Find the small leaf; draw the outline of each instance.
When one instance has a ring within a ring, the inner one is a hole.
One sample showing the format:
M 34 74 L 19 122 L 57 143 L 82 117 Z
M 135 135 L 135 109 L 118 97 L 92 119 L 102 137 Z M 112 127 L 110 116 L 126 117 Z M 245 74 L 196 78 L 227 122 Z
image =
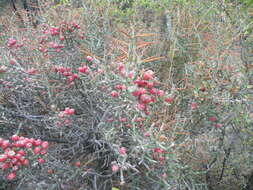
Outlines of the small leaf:
M 120 189 L 113 187 L 112 190 L 120 190 Z

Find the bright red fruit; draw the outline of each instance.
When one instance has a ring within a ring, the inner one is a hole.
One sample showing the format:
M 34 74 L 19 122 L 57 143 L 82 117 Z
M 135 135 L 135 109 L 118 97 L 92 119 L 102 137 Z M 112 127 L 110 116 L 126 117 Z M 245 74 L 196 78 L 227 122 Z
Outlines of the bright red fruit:
M 79 161 L 78 160 L 75 164 L 76 167 L 80 168 L 81 166 L 81 162 Z
M 16 64 L 16 60 L 12 59 L 11 59 L 9 63 L 12 65 L 15 65 Z
M 40 164 L 44 164 L 46 161 L 44 159 L 40 158 L 38 158 L 39 165 Z
M 1 154 L 0 157 L 0 162 L 3 162 L 7 160 L 8 156 L 5 154 Z
M 87 66 L 82 66 L 84 67 L 79 67 L 78 71 L 79 69 L 79 72 L 83 73 L 87 73 L 89 71 L 89 67 Z
M 54 36 L 61 34 L 60 33 L 59 28 L 54 27 L 53 26 L 50 30 L 51 35 Z
M 119 166 L 115 164 L 113 164 L 112 167 L 112 172 L 116 173 L 119 169 Z
M 213 122 L 217 121 L 217 117 L 213 116 L 209 118 L 209 121 Z
M 18 155 L 19 154 L 23 156 L 26 154 L 24 150 L 22 149 L 18 151 Z
M 198 108 L 198 104 L 196 102 L 192 102 L 191 107 L 192 110 L 196 110 Z
M 34 141 L 34 146 L 40 146 L 42 142 L 42 140 L 38 139 Z
M 140 110 L 145 110 L 146 109 L 146 105 L 141 103 L 139 103 L 138 105 L 137 103 L 137 108 Z
M 29 164 L 29 160 L 28 159 L 24 159 L 22 162 L 23 165 L 28 166 Z
M 8 41 L 8 45 L 7 43 L 8 47 L 12 47 L 16 45 L 17 41 L 14 39 L 10 38 Z
M 10 163 L 8 162 L 6 162 L 1 165 L 2 170 L 5 170 L 9 168 L 10 167 Z
M 9 179 L 10 181 L 15 179 L 16 177 L 16 172 L 11 172 L 7 177 L 8 181 Z
M 64 113 L 67 115 L 73 115 L 75 112 L 76 111 L 72 108 L 65 108 Z
M 19 136 L 15 135 L 14 135 L 11 137 L 12 141 L 18 141 L 19 140 Z
M 92 62 L 93 61 L 93 57 L 89 56 L 86 57 L 87 61 Z
M 112 91 L 111 94 L 112 97 L 118 97 L 119 95 L 120 94 L 116 91 Z
M 119 151 L 119 152 L 122 156 L 126 155 L 127 149 L 125 147 L 121 147 Z
M 26 148 L 32 148 L 33 144 L 32 146 L 32 143 L 26 143 Z
M 171 103 L 175 100 L 174 99 L 173 97 L 167 97 L 169 98 L 165 98 L 165 102 Z
M 5 149 L 10 146 L 10 142 L 8 140 L 4 140 L 2 143 L 2 145 L 1 145 L 3 149 Z
M 44 141 L 45 142 L 42 142 L 41 146 L 43 147 L 41 148 L 47 149 L 49 145 L 50 144 L 46 141 Z
M 43 155 L 47 154 L 47 150 L 44 149 L 40 151 L 40 154 Z
M 154 86 L 154 82 L 148 82 L 147 84 L 147 88 L 153 88 Z
M 33 152 L 35 153 L 33 154 L 39 154 L 41 150 L 41 148 L 39 147 L 35 147 Z
M 153 76 L 154 72 L 150 70 L 146 71 L 143 75 L 143 79 L 145 80 L 149 80 L 153 79 Z
M 158 90 L 159 89 L 153 88 L 151 88 L 149 92 L 151 92 L 149 93 L 154 95 L 157 94 Z
M 220 123 L 218 123 L 214 126 L 217 128 L 221 128 L 223 125 Z
M 163 97 L 165 94 L 166 93 L 162 90 L 158 90 L 157 93 L 159 96 Z
M 128 76 L 129 76 L 130 79 L 133 79 L 135 74 L 135 72 L 134 71 L 130 71 Z
M 147 104 L 152 102 L 152 100 L 151 96 L 150 96 L 146 94 L 142 94 L 140 97 L 140 100 L 143 104 Z

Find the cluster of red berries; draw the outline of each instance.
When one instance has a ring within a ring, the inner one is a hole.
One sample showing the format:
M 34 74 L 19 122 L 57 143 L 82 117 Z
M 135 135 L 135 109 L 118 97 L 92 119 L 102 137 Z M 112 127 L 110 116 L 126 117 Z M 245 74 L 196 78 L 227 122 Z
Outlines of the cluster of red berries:
M 74 82 L 75 79 L 79 79 L 79 78 L 78 74 L 72 72 L 72 69 L 68 67 L 58 66 L 60 67 L 56 67 L 55 66 L 54 71 L 59 73 L 66 77 L 67 77 L 69 83 Z
M 8 38 L 7 46 L 11 48 L 19 48 L 24 46 L 24 44 L 23 43 L 17 44 L 17 40 L 12 38 L 10 38 L 9 40 Z
M 51 36 L 58 36 L 61 34 L 61 30 L 63 32 L 67 31 L 72 32 L 74 32 L 75 29 L 79 29 L 81 28 L 80 25 L 76 24 L 78 23 L 73 22 L 69 24 L 70 23 L 66 23 L 64 21 L 61 25 L 61 27 L 50 27 L 50 29 L 46 30 L 45 29 L 43 33 L 46 34 L 51 34 Z
M 67 117 L 75 114 L 75 110 L 72 108 L 67 108 L 69 107 L 65 108 L 65 110 L 60 112 L 58 115 L 60 119 L 60 120 L 57 121 L 57 125 L 60 126 L 64 125 L 69 126 L 72 124 L 72 119 L 69 117 Z
M 87 73 L 85 74 L 89 73 L 89 67 L 87 65 L 83 65 L 85 66 L 79 67 L 78 71 L 81 73 Z
M 154 72 L 150 70 L 147 71 L 142 74 L 142 77 L 137 77 L 137 79 L 133 81 L 135 85 L 137 85 L 138 90 L 137 88 L 136 90 L 132 92 L 132 95 L 138 98 L 138 102 L 137 107 L 140 110 L 145 111 L 146 114 L 149 115 L 148 104 L 153 103 L 157 101 L 157 96 L 162 97 L 166 95 L 164 91 L 156 88 L 155 89 L 156 83 L 154 80 Z M 115 89 L 111 92 L 111 96 L 115 98 L 119 96 L 120 94 L 119 90 L 120 91 L 125 90 L 127 87 L 123 84 L 119 84 L 115 86 L 116 91 Z M 120 74 L 120 75 L 125 76 L 126 74 L 126 69 L 124 64 L 120 63 L 119 65 L 118 63 L 118 70 Z M 169 103 L 173 103 L 174 99 L 174 97 L 167 97 L 163 99 L 165 100 L 164 101 Z M 130 71 L 129 74 L 129 78 L 133 79 L 134 77 L 134 71 Z
M 41 139 L 36 139 L 23 137 L 21 136 L 14 135 L 11 137 L 12 143 L 11 141 L 0 138 L 0 147 L 3 149 L 2 154 L 0 154 L 0 165 L 3 171 L 7 170 L 11 172 L 7 175 L 7 180 L 14 180 L 16 177 L 18 169 L 19 170 L 23 167 L 28 166 L 30 165 L 30 161 L 27 156 L 35 155 L 33 156 L 38 155 L 38 164 L 42 164 L 46 162 L 41 156 L 47 154 L 47 150 L 50 144 L 46 141 L 42 141 Z
M 153 157 L 154 159 L 159 161 L 162 166 L 165 162 L 166 160 L 165 154 L 168 152 L 160 148 L 155 148 L 153 151 Z
M 44 25 L 47 29 L 44 30 L 43 33 L 44 34 L 39 41 L 40 47 L 38 48 L 40 52 L 47 53 L 48 51 L 47 46 L 43 46 L 41 45 L 46 45 L 47 40 L 50 35 L 54 37 L 57 36 L 58 36 L 60 41 L 64 41 L 65 39 L 64 34 L 66 31 L 73 32 L 76 30 L 74 29 L 80 29 L 80 27 L 77 23 L 73 22 L 69 24 L 65 23 L 62 23 L 60 27 L 51 27 L 47 25 Z M 59 52 L 65 47 L 64 44 L 57 43 L 53 42 L 50 42 L 48 46 L 56 50 L 56 52 Z M 11 45 L 12 44 L 15 42 L 11 41 Z
M 69 107 L 65 108 L 64 113 L 66 115 L 73 115 L 75 112 L 76 111 L 72 108 L 67 108 Z

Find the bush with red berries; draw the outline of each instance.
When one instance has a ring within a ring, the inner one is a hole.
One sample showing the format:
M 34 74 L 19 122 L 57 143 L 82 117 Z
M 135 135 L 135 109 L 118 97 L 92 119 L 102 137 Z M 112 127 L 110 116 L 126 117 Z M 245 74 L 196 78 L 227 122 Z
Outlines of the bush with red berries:
M 247 77 L 243 77 L 239 66 L 235 67 L 221 57 L 205 57 L 210 47 L 199 48 L 197 56 L 189 58 L 190 50 L 186 52 L 180 48 L 189 45 L 184 43 L 196 44 L 194 40 L 202 38 L 202 32 L 193 38 L 190 34 L 182 34 L 182 38 L 174 36 L 173 49 L 168 51 L 165 56 L 154 57 L 154 53 L 159 53 L 156 44 L 163 45 L 171 41 L 162 42 L 151 34 L 143 33 L 138 24 L 130 22 L 132 27 L 122 31 L 110 16 L 114 13 L 115 4 L 108 1 L 108 5 L 104 7 L 104 1 L 98 2 L 88 1 L 73 12 L 69 10 L 68 4 L 49 8 L 43 16 L 46 20 L 35 28 L 3 28 L 0 44 L 0 93 L 0 157 L 1 175 L 18 189 L 111 189 L 115 187 L 125 189 L 204 189 L 219 181 L 216 187 L 223 187 L 221 182 L 235 170 L 237 164 L 243 165 L 242 157 L 236 150 L 247 147 L 239 137 L 248 132 L 242 130 L 242 126 L 250 130 L 250 107 L 247 97 L 251 87 L 247 83 Z M 142 1 L 139 5 L 135 4 L 137 13 L 144 6 Z M 135 21 L 144 24 L 141 18 L 132 15 Z M 242 177 L 241 171 L 236 170 L 238 175 Z M 250 145 L 250 138 L 246 135 L 247 141 Z M 159 33 L 156 26 L 153 31 Z M 234 58 L 228 54 L 228 60 Z M 168 53 L 172 57 L 166 59 Z M 167 78 L 162 75 L 169 73 Z M 221 48 L 221 52 L 227 52 Z
M 46 160 L 42 157 L 46 157 L 47 151 L 49 144 L 47 141 L 43 141 L 39 139 L 27 138 L 20 136 L 14 135 L 11 137 L 11 141 L 0 138 L 0 145 L 1 149 L 0 153 L 0 162 L 2 170 L 7 173 L 7 179 L 9 180 L 13 180 L 16 178 L 18 170 L 22 170 L 23 167 L 28 167 L 32 165 L 31 161 L 35 162 L 37 157 L 37 163 L 42 164 L 46 162 Z

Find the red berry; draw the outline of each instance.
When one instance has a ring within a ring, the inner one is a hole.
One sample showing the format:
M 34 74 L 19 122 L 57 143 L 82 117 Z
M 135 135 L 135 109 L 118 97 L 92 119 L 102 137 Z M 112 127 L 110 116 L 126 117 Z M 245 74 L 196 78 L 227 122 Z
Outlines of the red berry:
M 41 148 L 47 149 L 49 145 L 50 144 L 46 141 L 44 141 L 45 142 L 42 142 L 41 146 L 43 147 Z
M 0 157 L 0 162 L 3 162 L 7 160 L 8 156 L 5 154 L 1 154 Z
M 34 146 L 40 146 L 42 142 L 42 140 L 38 139 L 34 141 Z
M 149 93 L 154 95 L 157 94 L 158 90 L 159 89 L 153 88 L 151 88 L 149 92 L 151 92 Z
M 75 164 L 76 167 L 80 168 L 81 166 L 81 162 L 79 161 L 78 160 Z
M 24 150 L 22 149 L 18 151 L 18 155 L 19 154 L 23 156 L 26 154 Z
M 41 150 L 41 148 L 39 147 L 35 147 L 33 152 L 35 153 L 33 154 L 39 154 Z
M 51 169 L 48 169 L 48 174 L 53 174 L 55 172 Z
M 60 33 L 59 28 L 54 27 L 53 26 L 50 30 L 51 35 L 54 36 L 61 34 Z
M 157 93 L 159 96 L 163 97 L 165 94 L 166 93 L 162 90 L 158 90 Z
M 142 94 L 140 97 L 140 100 L 143 104 L 147 104 L 152 102 L 152 100 L 151 96 L 150 96 L 146 94 Z
M 84 67 L 79 67 L 78 71 L 79 69 L 79 72 L 83 73 L 87 73 L 89 69 L 89 67 L 87 66 L 82 66 Z
M 127 118 L 120 118 L 120 122 L 127 122 Z
M 16 64 L 16 60 L 12 59 L 11 59 L 9 63 L 12 65 L 15 65 Z
M 120 94 L 116 91 L 112 91 L 111 94 L 112 97 L 118 97 L 119 95 Z
M 165 102 L 171 103 L 175 100 L 174 99 L 173 97 L 167 97 L 169 98 L 165 98 Z
M 16 165 L 19 160 L 15 158 L 14 157 L 11 161 L 12 164 L 15 165 Z
M 9 179 L 10 181 L 15 179 L 16 177 L 16 172 L 11 172 L 7 177 L 8 181 Z
M 139 96 L 146 93 L 147 92 L 146 89 L 141 87 L 142 88 L 140 88 L 137 90 L 133 92 L 133 96 Z
M 15 152 L 11 150 L 7 152 L 7 156 L 10 158 L 14 158 L 15 154 Z
M 46 161 L 44 159 L 40 158 L 38 158 L 39 165 L 40 164 L 44 164 Z
M 159 157 L 159 161 L 163 162 L 164 161 L 167 159 L 164 157 Z
M 145 80 L 149 80 L 153 79 L 153 76 L 154 72 L 150 70 L 146 71 L 143 75 L 143 79 Z
M 221 128 L 223 125 L 220 123 L 218 123 L 214 126 L 217 128 Z
M 44 149 L 40 151 L 40 154 L 43 155 L 47 154 L 48 151 Z
M 32 148 L 33 144 L 32 146 L 32 143 L 26 143 L 26 146 L 24 147 L 28 148 Z
M 115 173 L 119 170 L 119 166 L 117 164 L 113 164 L 112 167 L 112 172 Z
M 20 168 L 16 165 L 12 167 L 13 172 L 14 171 L 16 171 Z
M 28 159 L 24 159 L 22 162 L 23 165 L 28 166 L 29 164 L 29 160 Z
M 93 60 L 94 59 L 90 56 L 88 56 L 86 57 L 87 61 L 92 62 Z
M 154 86 L 154 82 L 148 82 L 147 84 L 147 88 L 153 88 Z
M 130 79 L 133 79 L 134 77 L 135 72 L 134 71 L 130 71 L 128 76 L 129 76 Z
M 119 152 L 122 156 L 126 155 L 127 149 L 125 147 L 121 147 L 119 151 Z
M 10 163 L 8 162 L 6 162 L 1 165 L 2 170 L 5 170 L 9 168 L 10 167 Z
M 33 75 L 37 74 L 38 73 L 36 69 L 34 68 L 29 69 L 27 70 L 28 74 Z
M 69 115 L 73 115 L 75 112 L 76 111 L 72 108 L 70 109 L 69 109 L 68 113 Z
M 213 122 L 217 121 L 217 118 L 214 116 L 213 116 L 209 118 L 209 121 Z
M 1 143 L 3 144 L 1 145 L 3 149 L 5 149 L 10 146 L 10 144 L 9 140 L 5 140 Z
M 17 153 L 15 156 L 16 159 L 20 160 L 22 156 L 20 153 Z
M 65 108 L 64 113 L 67 115 L 73 115 L 75 112 L 76 111 L 72 108 L 67 108 L 69 107 Z
M 77 74 L 73 74 L 72 77 L 75 79 L 79 79 L 79 76 Z
M 19 140 L 19 136 L 15 135 L 14 135 L 11 137 L 12 141 L 18 141 Z
M 196 102 L 192 102 L 191 107 L 192 110 L 196 110 L 198 108 L 198 104 Z
M 155 148 L 154 151 L 154 152 L 159 153 L 164 153 L 165 151 L 163 149 L 159 148 Z
M 137 108 L 140 110 L 145 110 L 146 109 L 146 105 L 141 103 L 139 103 L 138 105 L 137 103 Z
M 14 39 L 10 38 L 8 41 L 8 45 L 7 43 L 8 47 L 12 47 L 16 45 L 17 41 Z
M 145 132 L 147 133 L 144 133 L 145 138 L 146 137 L 150 137 L 151 136 L 149 132 Z
M 118 84 L 120 85 L 116 85 L 115 88 L 118 90 L 125 90 L 126 88 L 127 87 L 123 84 Z

